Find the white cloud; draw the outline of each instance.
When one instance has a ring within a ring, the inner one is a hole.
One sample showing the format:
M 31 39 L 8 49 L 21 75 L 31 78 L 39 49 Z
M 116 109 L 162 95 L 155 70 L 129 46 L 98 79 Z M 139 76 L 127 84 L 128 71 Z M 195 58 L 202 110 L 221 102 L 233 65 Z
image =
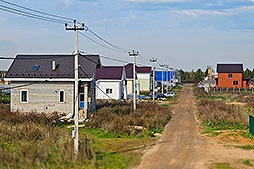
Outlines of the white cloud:
M 236 15 L 243 12 L 254 12 L 254 6 L 243 6 L 245 7 L 233 8 L 235 9 L 219 10 L 203 10 L 199 9 L 187 10 L 171 10 L 170 12 L 177 14 L 189 16 L 193 16 L 193 17 L 202 15 L 206 15 L 221 16 L 231 16 Z
M 72 1 L 73 0 L 53 0 L 59 3 L 61 3 L 65 5 L 67 7 L 69 7 L 71 5 Z

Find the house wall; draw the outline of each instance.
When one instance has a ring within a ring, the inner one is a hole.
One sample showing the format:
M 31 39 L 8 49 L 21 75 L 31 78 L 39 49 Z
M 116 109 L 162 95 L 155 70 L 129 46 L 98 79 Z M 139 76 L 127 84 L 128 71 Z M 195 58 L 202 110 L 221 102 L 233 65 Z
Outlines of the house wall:
M 96 89 L 96 99 L 111 99 L 107 96 L 109 96 L 113 99 L 119 100 L 120 98 L 121 100 L 121 94 L 122 92 L 121 83 L 122 85 L 121 81 L 103 81 L 99 80 L 98 82 L 97 80 L 97 86 L 102 90 Z M 106 89 L 112 89 L 112 93 L 107 93 L 109 94 L 105 95 L 106 92 Z M 103 93 L 104 91 L 105 93 Z
M 242 78 L 242 73 L 218 73 L 218 82 L 217 87 L 233 88 L 241 88 L 243 87 Z M 234 85 L 233 83 L 234 81 L 238 81 L 238 85 Z M 232 77 L 228 77 L 228 74 L 232 74 Z
M 137 75 L 140 85 L 140 91 L 148 91 L 149 93 L 150 89 L 150 85 L 151 87 L 150 82 L 150 77 L 151 79 L 150 74 L 145 73 L 143 74 L 138 73 Z
M 14 89 L 11 89 L 11 111 L 27 112 L 48 113 L 56 111 L 60 113 L 66 113 L 64 114 L 73 113 L 73 106 L 74 100 L 73 102 L 74 94 L 74 84 L 71 82 L 38 82 L 25 86 L 27 84 L 29 84 L 29 82 L 12 82 L 10 86 Z M 21 103 L 20 100 L 20 91 L 23 90 L 27 90 L 28 92 L 28 103 Z M 65 93 L 65 102 L 60 104 L 59 99 L 59 93 L 62 89 Z M 21 85 L 25 85 L 22 87 L 16 87 L 19 86 L 23 86 Z
M 129 94 L 133 93 L 133 79 L 128 79 L 127 82 L 127 94 Z

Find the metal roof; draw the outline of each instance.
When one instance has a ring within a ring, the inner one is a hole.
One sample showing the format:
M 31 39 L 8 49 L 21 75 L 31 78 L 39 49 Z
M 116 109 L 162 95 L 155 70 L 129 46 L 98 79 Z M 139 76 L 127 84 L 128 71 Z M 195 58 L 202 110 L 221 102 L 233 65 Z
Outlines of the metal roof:
M 38 78 L 36 79 L 45 78 L 50 78 L 54 79 L 59 78 L 74 78 L 74 55 L 17 55 L 5 76 L 5 78 L 32 78 Z M 79 55 L 79 78 L 94 78 L 95 74 L 96 68 L 101 66 L 100 61 L 99 55 Z M 53 60 L 55 65 L 55 70 L 52 69 Z
M 243 64 L 217 64 L 217 72 L 220 73 L 242 73 L 243 71 Z
M 96 79 L 101 79 L 116 80 L 120 80 L 122 79 L 123 71 L 124 67 L 122 66 L 103 66 L 105 67 L 97 68 L 96 71 Z

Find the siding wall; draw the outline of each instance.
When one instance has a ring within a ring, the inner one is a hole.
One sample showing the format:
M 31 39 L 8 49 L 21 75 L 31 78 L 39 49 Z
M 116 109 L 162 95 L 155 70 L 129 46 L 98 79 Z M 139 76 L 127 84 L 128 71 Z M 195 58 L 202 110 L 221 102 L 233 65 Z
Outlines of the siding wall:
M 243 86 L 242 77 L 242 73 L 218 73 L 218 83 L 217 87 L 233 88 L 242 88 Z M 234 85 L 233 83 L 234 81 L 238 81 L 238 85 Z M 228 74 L 232 74 L 232 77 L 228 77 Z
M 111 99 L 103 93 L 103 92 L 107 93 L 106 92 L 107 87 L 108 89 L 112 89 L 112 94 L 106 94 L 108 95 L 113 99 L 119 100 L 120 98 L 121 100 L 121 93 L 122 91 L 121 86 L 121 82 L 119 81 L 97 81 L 97 86 L 102 90 L 97 89 L 96 92 L 96 99 Z
M 16 88 L 14 87 L 28 84 L 30 82 L 12 82 L 11 85 L 14 89 L 11 90 L 11 111 L 27 112 L 44 113 L 54 112 L 55 111 L 68 114 L 73 112 L 73 96 L 74 86 L 72 82 L 37 82 L 33 84 L 22 87 L 18 87 Z M 28 103 L 21 103 L 20 100 L 20 91 L 23 90 L 27 90 L 28 92 Z M 59 99 L 59 91 L 64 89 L 65 93 L 65 102 L 60 104 Z
M 140 85 L 140 91 L 150 91 L 150 85 L 151 87 L 150 83 L 150 78 L 151 80 L 150 75 L 151 74 L 143 73 L 144 74 L 138 73 L 137 75 Z

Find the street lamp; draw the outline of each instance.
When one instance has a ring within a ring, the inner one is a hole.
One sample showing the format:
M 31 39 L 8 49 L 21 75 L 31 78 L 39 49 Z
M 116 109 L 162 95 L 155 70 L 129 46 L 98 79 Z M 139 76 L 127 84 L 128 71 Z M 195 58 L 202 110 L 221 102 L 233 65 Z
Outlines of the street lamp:
M 153 58 L 149 60 L 151 61 L 150 62 L 154 63 L 153 64 L 153 74 L 152 81 L 153 79 L 152 83 L 153 97 L 153 102 L 155 99 L 155 64 L 157 61 L 157 59 Z
M 165 64 L 160 64 L 160 65 L 162 68 L 162 80 L 161 84 L 162 88 L 162 95 L 164 92 L 164 84 L 163 86 L 164 80 L 164 74 L 163 69 L 165 66 Z

